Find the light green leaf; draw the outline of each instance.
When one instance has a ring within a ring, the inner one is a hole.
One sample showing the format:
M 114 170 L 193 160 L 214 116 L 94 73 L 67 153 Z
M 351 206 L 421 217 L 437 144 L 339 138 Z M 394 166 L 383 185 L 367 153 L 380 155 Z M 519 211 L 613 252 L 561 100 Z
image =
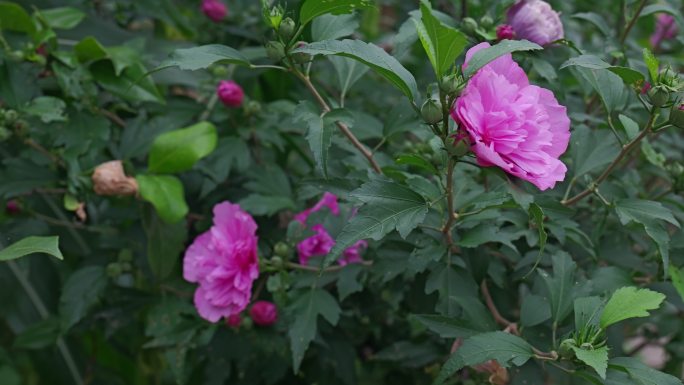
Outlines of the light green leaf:
M 657 83 L 659 71 L 659 61 L 654 55 L 648 48 L 643 48 L 643 55 L 644 61 L 647 67 L 650 77 L 652 83 L 655 84 Z
M 432 13 L 432 9 L 430 3 L 426 0 L 422 0 L 420 6 L 422 18 L 419 20 L 414 19 L 419 37 L 438 78 L 446 74 L 449 69 L 453 66 L 456 59 L 461 53 L 467 44 L 466 36 L 459 31 L 440 22 Z
M 311 31 L 313 41 L 333 40 L 348 36 L 354 33 L 359 26 L 359 23 L 355 15 L 333 15 L 327 14 L 329 15 L 323 15 L 315 19 L 312 24 Z
M 414 320 L 418 321 L 430 330 L 436 333 L 443 338 L 465 338 L 474 336 L 482 331 L 476 328 L 469 322 L 461 319 L 433 314 L 429 315 L 425 314 L 415 314 L 410 316 Z
M 148 168 L 150 172 L 161 173 L 173 173 L 185 171 L 191 169 L 197 161 L 208 155 L 215 149 L 218 139 L 216 128 L 212 123 L 206 122 L 200 122 L 191 126 L 181 129 L 168 132 L 158 136 L 153 142 L 149 157 Z
M 164 99 L 154 83 L 151 77 L 144 77 L 146 70 L 142 63 L 136 62 L 126 66 L 125 70 L 119 75 L 117 75 L 114 61 L 102 60 L 91 65 L 90 70 L 95 80 L 107 91 L 125 100 L 133 102 L 147 102 L 164 103 Z
M 239 201 L 240 206 L 246 211 L 253 215 L 260 216 L 270 216 L 287 209 L 292 210 L 295 208 L 295 204 L 291 198 L 285 196 L 267 195 L 254 193 L 256 194 L 251 194 Z
M 490 62 L 503 55 L 519 51 L 540 50 L 543 48 L 537 44 L 536 44 L 526 40 L 504 40 L 499 43 L 490 47 L 479 51 L 473 55 L 464 71 L 464 76 L 468 78 L 475 74 L 480 69 Z
M 618 357 L 610 360 L 609 363 L 610 368 L 614 368 L 626 372 L 634 381 L 640 385 L 682 385 L 682 381 L 671 375 L 659 371 L 649 367 L 644 364 L 636 358 L 628 357 Z
M 575 353 L 576 358 L 594 369 L 599 375 L 602 379 L 606 379 L 606 373 L 608 365 L 608 347 L 604 346 L 600 348 L 594 349 L 584 349 L 574 346 L 573 349 Z
M 184 248 L 184 243 L 187 236 L 187 231 L 186 224 L 181 221 L 170 224 L 162 221 L 157 213 L 148 205 L 146 205 L 142 218 L 144 228 L 147 238 L 147 258 L 150 269 L 157 279 L 161 281 L 170 275 L 174 269 Z
M 31 115 L 39 117 L 44 123 L 49 123 L 55 121 L 66 121 L 67 119 L 64 113 L 67 104 L 62 100 L 58 98 L 49 96 L 42 96 L 34 99 L 26 106 L 21 110 Z
M 78 9 L 71 7 L 60 7 L 39 11 L 43 18 L 51 28 L 58 29 L 71 29 L 77 26 L 86 17 L 85 13 Z
M 457 371 L 467 366 L 471 366 L 483 363 L 491 360 L 495 360 L 504 367 L 508 367 L 512 365 L 521 366 L 525 364 L 534 354 L 531 346 L 523 339 L 514 335 L 499 331 L 487 333 L 474 336 L 465 340 L 460 348 L 454 353 L 444 365 L 433 385 L 441 385 Z
M 205 69 L 214 64 L 234 64 L 246 66 L 250 65 L 249 60 L 240 52 L 230 47 L 216 44 L 211 44 L 185 49 L 178 49 L 173 52 L 169 58 L 151 72 L 155 72 L 167 68 L 176 66 L 183 70 L 193 70 Z
M 673 285 L 684 302 L 684 269 L 678 268 L 673 265 L 669 265 L 669 274 Z
M 649 316 L 649 310 L 654 310 L 658 308 L 665 299 L 665 295 L 648 289 L 641 289 L 634 287 L 624 287 L 615 291 L 606 304 L 600 319 L 600 324 L 602 328 L 606 327 L 626 319 L 633 318 L 645 317 Z
M 0 1 L 0 30 L 5 30 L 33 34 L 36 28 L 30 15 L 19 5 L 11 2 Z
M 396 229 L 404 239 L 410 232 L 422 222 L 428 210 L 428 202 L 419 194 L 408 187 L 389 180 L 377 179 L 366 183 L 351 193 L 351 196 L 365 203 L 359 210 L 356 216 L 346 224 L 337 238 L 335 246 L 325 258 L 323 264 L 323 268 L 331 265 L 342 253 L 345 249 L 359 240 L 370 238 L 377 240 Z
M 313 55 L 334 55 L 348 57 L 366 64 L 379 74 L 384 77 L 401 90 L 409 99 L 413 100 L 417 98 L 418 94 L 416 81 L 412 74 L 407 70 L 393 57 L 387 53 L 381 48 L 375 45 L 358 40 L 341 40 L 343 41 L 334 40 L 318 41 L 296 49 L 292 52 L 301 52 Z
M 302 26 L 305 25 L 317 17 L 327 14 L 339 15 L 352 13 L 356 10 L 360 10 L 374 7 L 372 0 L 306 0 L 300 10 L 300 22 Z
M 6 261 L 15 259 L 35 253 L 42 253 L 51 255 L 63 261 L 63 256 L 58 245 L 59 237 L 55 236 L 45 237 L 31 236 L 16 242 L 0 251 L 0 261 Z
M 335 326 L 338 322 L 341 310 L 335 298 L 326 291 L 318 289 L 313 289 L 308 291 L 294 302 L 288 310 L 294 317 L 294 321 L 289 330 L 288 334 L 290 339 L 294 371 L 298 372 L 305 353 L 308 348 L 311 341 L 315 338 L 317 331 L 317 319 L 319 315 L 328 321 L 331 325 Z
M 180 180 L 174 176 L 138 175 L 136 179 L 139 185 L 139 191 L 142 198 L 151 203 L 155 208 L 159 216 L 167 223 L 175 223 L 183 219 L 189 210 L 185 200 L 183 186 Z
M 86 316 L 88 311 L 99 301 L 107 285 L 107 278 L 105 273 L 105 269 L 101 266 L 87 266 L 76 271 L 68 277 L 65 283 L 60 297 L 59 308 L 59 312 L 63 332 L 68 330 Z
M 638 134 L 640 130 L 638 123 L 633 120 L 627 116 L 620 114 L 619 119 L 622 124 L 628 139 L 631 140 L 635 138 Z
M 552 256 L 553 272 L 553 276 L 549 275 L 545 270 L 537 269 L 546 284 L 549 296 L 552 317 L 555 323 L 560 323 L 569 314 L 572 308 L 573 300 L 573 290 L 575 275 L 576 265 L 572 259 L 566 254 L 558 254 Z

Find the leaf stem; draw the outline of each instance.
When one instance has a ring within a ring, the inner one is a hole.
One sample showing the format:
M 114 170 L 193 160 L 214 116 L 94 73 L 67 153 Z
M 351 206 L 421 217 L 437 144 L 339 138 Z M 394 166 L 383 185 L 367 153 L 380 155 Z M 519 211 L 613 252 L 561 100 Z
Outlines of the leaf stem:
M 640 134 L 627 144 L 623 145 L 622 149 L 618 155 L 594 181 L 584 190 L 571 198 L 562 200 L 561 204 L 568 206 L 572 205 L 578 202 L 594 192 L 598 187 L 614 170 L 627 154 L 631 152 L 652 130 L 657 115 L 656 113 L 652 113 L 647 124 L 645 129 Z

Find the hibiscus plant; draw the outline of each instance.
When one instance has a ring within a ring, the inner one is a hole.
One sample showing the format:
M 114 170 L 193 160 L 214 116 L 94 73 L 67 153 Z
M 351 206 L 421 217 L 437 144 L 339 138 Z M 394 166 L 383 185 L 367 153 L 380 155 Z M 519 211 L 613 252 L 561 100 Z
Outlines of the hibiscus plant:
M 552 1 L 534 0 L 70 0 L 0 1 L 0 278 L 4 284 L 0 297 L 0 384 L 520 384 L 677 385 L 684 376 L 684 139 L 683 0 Z

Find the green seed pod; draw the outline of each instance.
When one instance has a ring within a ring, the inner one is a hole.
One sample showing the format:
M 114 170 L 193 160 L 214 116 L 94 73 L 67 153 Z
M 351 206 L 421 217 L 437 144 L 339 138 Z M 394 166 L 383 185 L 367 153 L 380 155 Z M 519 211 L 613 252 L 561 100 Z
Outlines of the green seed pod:
M 669 122 L 676 127 L 680 128 L 684 128 L 684 104 L 674 104 L 670 112 Z
M 277 41 L 270 41 L 266 44 L 266 48 L 267 56 L 272 60 L 278 62 L 282 60 L 285 56 L 285 48 L 283 44 Z
M 228 68 L 227 70 L 226 66 L 221 65 L 217 65 L 212 67 L 211 71 L 214 76 L 219 77 L 227 77 L 228 73 Z
M 250 101 L 246 103 L 244 109 L 246 114 L 249 115 L 255 115 L 262 111 L 261 110 L 261 105 L 258 101 L 254 100 L 250 100 Z
M 492 28 L 494 24 L 494 20 L 489 16 L 487 14 L 480 19 L 480 24 L 482 28 L 487 29 Z
M 669 91 L 665 88 L 661 86 L 657 86 L 648 91 L 648 95 L 652 105 L 657 108 L 664 106 L 669 100 Z
M 461 28 L 465 33 L 469 34 L 473 34 L 478 27 L 478 23 L 473 18 L 467 17 L 463 19 L 462 23 Z
M 442 106 L 440 102 L 436 100 L 432 99 L 428 99 L 421 108 L 421 113 L 422 117 L 426 123 L 431 124 L 437 124 L 443 120 Z
M 285 257 L 289 256 L 290 250 L 290 249 L 289 245 L 284 242 L 278 242 L 274 247 L 274 251 L 276 255 L 281 257 Z
M 283 41 L 288 42 L 293 37 L 296 27 L 296 23 L 290 17 L 283 19 L 279 26 L 278 32 Z
M 570 359 L 574 358 L 575 354 L 573 349 L 576 345 L 575 339 L 569 338 L 562 341 L 559 347 L 559 352 L 560 356 L 566 359 Z

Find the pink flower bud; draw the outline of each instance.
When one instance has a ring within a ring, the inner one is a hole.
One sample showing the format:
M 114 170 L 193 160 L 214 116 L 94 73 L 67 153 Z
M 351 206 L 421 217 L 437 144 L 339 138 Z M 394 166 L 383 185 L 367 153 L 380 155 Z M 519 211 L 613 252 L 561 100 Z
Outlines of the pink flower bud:
M 645 82 L 642 87 L 640 93 L 643 94 L 647 94 L 647 93 L 652 87 L 652 86 L 649 82 Z
M 558 13 L 552 9 L 550 5 L 544 1 L 540 0 L 518 0 L 507 12 L 507 20 L 518 39 L 526 39 L 541 45 L 546 45 L 556 40 L 564 38 L 564 29 Z
M 20 213 L 21 212 L 21 208 L 18 201 L 15 200 L 11 200 L 6 202 L 5 212 L 9 215 L 16 215 Z
M 238 328 L 240 325 L 242 320 L 240 314 L 233 314 L 226 318 L 225 323 L 228 327 L 234 328 Z
M 208 18 L 217 23 L 223 20 L 227 16 L 228 10 L 226 5 L 218 0 L 203 0 L 201 7 L 202 11 Z
M 275 323 L 278 317 L 278 313 L 276 305 L 271 302 L 267 301 L 256 301 L 252 306 L 249 312 L 250 316 L 256 325 L 263 326 L 269 326 Z
M 221 81 L 218 86 L 217 91 L 219 98 L 223 104 L 229 107 L 238 107 L 242 104 L 244 97 L 244 93 L 242 89 L 238 84 L 233 81 Z
M 499 25 L 496 29 L 497 40 L 510 40 L 515 39 L 515 33 L 512 26 L 511 26 L 507 24 L 501 24 L 503 25 Z

